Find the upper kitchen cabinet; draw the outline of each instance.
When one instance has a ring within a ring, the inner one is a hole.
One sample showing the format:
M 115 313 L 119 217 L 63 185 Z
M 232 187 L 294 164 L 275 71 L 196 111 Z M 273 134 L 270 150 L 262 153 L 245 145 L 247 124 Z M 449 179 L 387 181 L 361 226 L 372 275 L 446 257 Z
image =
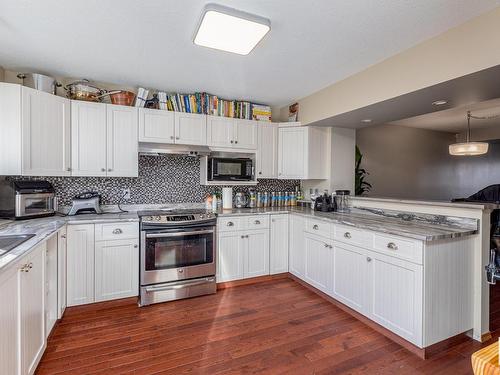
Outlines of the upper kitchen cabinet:
M 137 108 L 125 106 L 109 105 L 79 101 L 72 101 L 71 107 L 72 119 L 71 124 L 72 130 L 71 134 L 72 144 L 72 176 L 102 176 L 125 177 L 138 177 L 138 115 Z
M 207 115 L 175 112 L 175 144 L 192 145 L 207 145 Z
M 218 148 L 229 148 L 241 150 L 256 150 L 258 142 L 258 125 L 255 121 L 229 118 L 216 116 L 207 116 L 207 138 L 208 146 Z
M 64 98 L 16 84 L 0 83 L 0 175 L 70 176 L 70 100 Z
M 175 135 L 174 131 L 175 127 L 174 112 L 154 109 L 143 108 L 139 108 L 139 141 L 142 142 L 170 144 L 175 143 Z
M 266 123 L 258 125 L 258 147 L 256 165 L 257 178 L 277 178 L 278 174 L 277 170 L 278 164 L 278 125 L 271 123 Z
M 279 127 L 278 154 L 278 177 L 284 179 L 328 179 L 328 174 L 329 156 L 328 149 L 329 145 L 328 141 L 329 129 L 325 128 L 311 127 L 299 126 L 301 127 L 287 127 Z

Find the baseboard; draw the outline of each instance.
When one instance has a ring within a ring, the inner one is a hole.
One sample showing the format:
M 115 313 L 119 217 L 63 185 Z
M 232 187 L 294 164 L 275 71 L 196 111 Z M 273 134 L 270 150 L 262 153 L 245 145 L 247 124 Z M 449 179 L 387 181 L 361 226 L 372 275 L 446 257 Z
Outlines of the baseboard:
M 483 343 L 490 340 L 491 338 L 492 340 L 492 336 L 491 332 L 487 331 L 489 332 L 483 333 L 481 336 L 481 340 L 480 338 L 481 343 Z
M 279 274 L 261 276 L 245 279 L 217 283 L 217 290 L 220 290 L 230 288 L 258 283 L 279 279 L 289 278 L 289 273 L 281 273 Z

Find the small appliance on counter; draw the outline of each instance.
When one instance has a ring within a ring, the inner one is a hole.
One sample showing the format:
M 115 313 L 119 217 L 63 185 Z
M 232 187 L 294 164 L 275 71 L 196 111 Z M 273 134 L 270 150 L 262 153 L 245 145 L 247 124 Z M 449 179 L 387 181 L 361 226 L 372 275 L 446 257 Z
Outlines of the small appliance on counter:
M 22 219 L 28 219 L 55 215 L 56 205 L 55 190 L 50 182 L 41 180 L 20 180 L 14 181 L 0 180 L 0 217 L 17 220 Z
M 90 213 L 101 214 L 102 212 L 100 205 L 100 195 L 96 192 L 86 192 L 73 197 L 72 205 L 68 213 L 68 216 L 71 216 L 83 213 Z
M 348 190 L 336 190 L 335 193 L 334 198 L 333 198 L 335 202 L 336 210 L 337 211 L 341 213 L 345 213 L 349 212 L 350 196 L 350 191 Z
M 327 191 L 325 191 L 323 195 L 316 197 L 314 205 L 314 210 L 317 211 L 327 212 L 336 211 L 336 201 L 332 200 L 332 196 L 327 193 Z
M 242 208 L 246 207 L 248 203 L 248 199 L 247 195 L 243 192 L 237 192 L 235 195 L 234 200 L 234 204 L 236 208 Z

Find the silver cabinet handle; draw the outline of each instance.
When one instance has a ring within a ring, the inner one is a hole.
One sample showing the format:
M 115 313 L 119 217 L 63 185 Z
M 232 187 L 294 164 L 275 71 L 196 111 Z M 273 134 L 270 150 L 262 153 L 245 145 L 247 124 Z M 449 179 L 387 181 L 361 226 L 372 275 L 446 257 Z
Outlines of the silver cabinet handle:
M 236 144 L 239 142 L 236 140 L 235 143 Z
M 325 243 L 324 246 L 326 248 L 330 247 L 329 246 L 329 245 Z
M 246 235 L 245 238 L 249 238 L 249 235 Z
M 176 140 L 179 140 L 180 138 L 181 137 L 176 137 Z
M 259 171 L 259 175 L 262 175 L 262 173 L 263 172 Z
M 367 262 L 371 262 L 372 260 L 372 258 L 370 257 L 368 257 L 366 258 Z
M 229 222 L 228 221 L 226 225 L 230 227 L 235 225 L 234 224 L 234 223 L 230 221 Z
M 246 237 L 243 235 L 241 235 L 242 240 L 244 238 Z
M 352 237 L 350 233 L 351 232 L 345 232 L 344 235 L 345 238 L 350 239 Z
M 111 172 L 113 170 L 110 168 L 109 167 L 108 172 Z
M 65 170 L 70 171 L 71 171 L 71 168 L 69 167 Z
M 138 248 L 138 245 L 136 244 L 135 243 L 134 248 Z
M 232 144 L 235 142 L 232 140 L 229 142 Z
M 318 225 L 313 225 L 313 227 L 311 227 L 315 230 L 318 230 L 319 229 Z
M 118 228 L 115 229 L 111 232 L 114 234 L 121 234 L 123 233 L 122 229 Z
M 174 136 L 170 136 L 170 139 L 174 140 L 172 139 L 176 138 Z
M 329 245 L 329 248 L 332 249 L 334 247 L 331 245 Z
M 61 237 L 62 239 L 66 239 L 66 235 L 64 234 L 62 234 Z
M 393 250 L 397 250 L 398 248 L 398 247 L 395 243 L 391 242 L 387 244 L 387 248 Z
M 33 267 L 33 263 L 30 262 L 28 266 L 29 269 L 32 269 Z
M 101 168 L 101 171 L 104 172 L 107 170 L 105 168 Z
M 183 273 L 185 271 L 182 269 L 178 269 L 178 270 L 179 273 Z
M 258 225 L 262 223 L 258 220 L 256 220 L 255 219 L 254 224 Z

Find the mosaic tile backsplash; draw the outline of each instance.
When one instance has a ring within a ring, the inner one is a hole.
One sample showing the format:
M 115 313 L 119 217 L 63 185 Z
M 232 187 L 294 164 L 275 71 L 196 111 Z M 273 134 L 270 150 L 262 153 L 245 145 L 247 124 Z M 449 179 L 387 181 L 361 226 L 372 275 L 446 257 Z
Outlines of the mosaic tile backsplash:
M 87 191 L 96 191 L 101 194 L 101 204 L 118 204 L 124 188 L 131 188 L 130 200 L 120 203 L 133 204 L 154 204 L 202 202 L 207 193 L 220 192 L 222 187 L 204 186 L 200 185 L 200 159 L 187 156 L 166 154 L 159 156 L 153 156 L 139 155 L 139 178 L 128 178 L 78 177 L 27 177 L 11 176 L 7 179 L 42 179 L 51 182 L 54 186 L 59 205 L 70 205 L 73 197 L 78 194 Z M 249 188 L 254 188 L 258 191 L 294 191 L 296 186 L 300 184 L 300 180 L 284 180 L 262 179 L 255 187 L 237 186 L 233 187 L 233 192 L 243 191 L 247 192 Z

